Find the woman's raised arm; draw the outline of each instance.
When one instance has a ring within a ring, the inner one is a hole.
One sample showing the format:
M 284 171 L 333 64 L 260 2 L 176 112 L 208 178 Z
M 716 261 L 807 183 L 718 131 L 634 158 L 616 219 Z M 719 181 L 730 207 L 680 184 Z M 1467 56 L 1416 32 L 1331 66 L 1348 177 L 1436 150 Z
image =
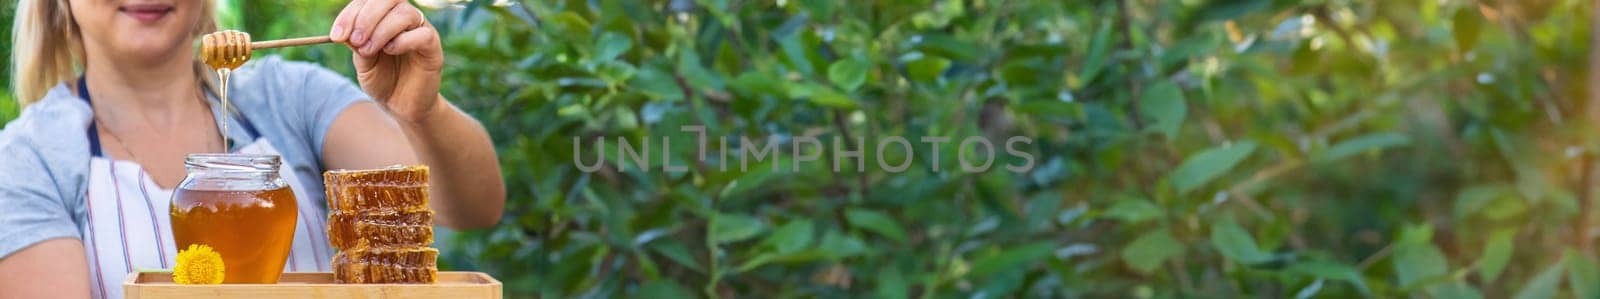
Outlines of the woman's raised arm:
M 347 5 L 335 20 L 330 32 L 330 39 L 348 45 L 354 52 L 353 59 L 362 90 L 382 104 L 403 130 L 405 138 L 419 160 L 431 167 L 435 211 L 440 212 L 439 223 L 456 228 L 488 227 L 498 222 L 505 205 L 505 188 L 492 142 L 481 124 L 449 103 L 439 92 L 444 56 L 437 33 L 419 9 L 402 0 L 357 0 Z M 360 148 L 352 149 L 344 143 L 372 139 L 363 132 L 360 124 L 378 124 L 380 116 L 364 115 L 372 112 L 353 111 L 352 118 L 366 119 L 347 122 L 342 115 L 329 131 L 324 156 L 337 157 L 363 154 Z

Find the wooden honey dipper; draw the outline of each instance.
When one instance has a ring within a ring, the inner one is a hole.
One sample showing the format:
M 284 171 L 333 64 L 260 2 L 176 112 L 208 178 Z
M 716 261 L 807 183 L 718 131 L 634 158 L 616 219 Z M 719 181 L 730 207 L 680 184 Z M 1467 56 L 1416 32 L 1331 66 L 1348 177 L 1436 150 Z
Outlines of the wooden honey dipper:
M 227 30 L 207 34 L 202 37 L 201 56 L 203 62 L 215 69 L 236 69 L 250 59 L 252 51 L 256 49 L 262 49 L 330 43 L 331 39 L 327 36 L 319 36 L 256 42 L 252 42 L 248 33 L 232 30 Z

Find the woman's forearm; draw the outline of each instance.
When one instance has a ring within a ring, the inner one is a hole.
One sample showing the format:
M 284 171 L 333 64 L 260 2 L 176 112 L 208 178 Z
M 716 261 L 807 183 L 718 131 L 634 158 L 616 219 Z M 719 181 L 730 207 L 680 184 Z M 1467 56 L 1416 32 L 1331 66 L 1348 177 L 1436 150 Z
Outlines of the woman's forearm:
M 0 299 L 15 298 L 88 298 L 91 294 L 89 289 L 91 280 L 88 271 L 89 267 L 82 242 L 71 238 L 58 238 L 32 245 L 5 257 L 0 257 Z
M 433 207 L 439 214 L 438 221 L 444 226 L 458 229 L 488 227 L 497 224 L 504 210 L 506 193 L 495 149 L 484 126 L 440 96 L 439 105 L 430 116 L 414 122 L 402 122 L 408 139 L 421 161 L 431 167 Z

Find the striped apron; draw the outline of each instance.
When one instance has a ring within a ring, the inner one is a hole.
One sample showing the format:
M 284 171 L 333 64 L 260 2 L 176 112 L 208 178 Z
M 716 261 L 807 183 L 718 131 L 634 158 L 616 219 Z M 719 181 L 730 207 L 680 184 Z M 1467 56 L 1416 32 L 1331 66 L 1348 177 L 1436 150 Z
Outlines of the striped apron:
M 176 262 L 176 249 L 171 229 L 169 204 L 174 191 L 158 186 L 136 162 L 112 160 L 102 154 L 96 125 L 92 122 L 87 130 L 91 155 L 86 201 L 87 221 L 80 229 L 90 267 L 91 291 L 94 298 L 123 298 L 122 284 L 128 273 L 140 270 L 171 269 Z M 333 253 L 324 231 L 326 215 L 313 200 L 317 198 L 304 193 L 305 182 L 287 167 L 280 167 L 280 176 L 288 182 L 297 199 L 299 209 L 294 240 L 284 271 L 289 272 L 310 272 L 331 271 L 329 263 Z M 243 142 L 230 136 L 236 146 L 233 153 L 280 155 L 244 115 L 229 114 L 247 135 Z M 80 78 L 78 86 L 79 95 L 86 101 L 91 101 L 85 82 Z

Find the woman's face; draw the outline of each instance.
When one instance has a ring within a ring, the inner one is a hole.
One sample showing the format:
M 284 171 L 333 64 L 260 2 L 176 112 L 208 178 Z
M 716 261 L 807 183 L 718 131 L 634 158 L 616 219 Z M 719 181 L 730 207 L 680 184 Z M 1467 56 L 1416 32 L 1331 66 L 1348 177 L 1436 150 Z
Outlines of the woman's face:
M 103 51 L 102 55 L 124 59 L 141 59 L 145 61 L 158 61 L 191 49 L 192 35 L 201 18 L 202 0 L 70 0 L 71 12 L 82 34 L 86 49 L 93 51 Z

